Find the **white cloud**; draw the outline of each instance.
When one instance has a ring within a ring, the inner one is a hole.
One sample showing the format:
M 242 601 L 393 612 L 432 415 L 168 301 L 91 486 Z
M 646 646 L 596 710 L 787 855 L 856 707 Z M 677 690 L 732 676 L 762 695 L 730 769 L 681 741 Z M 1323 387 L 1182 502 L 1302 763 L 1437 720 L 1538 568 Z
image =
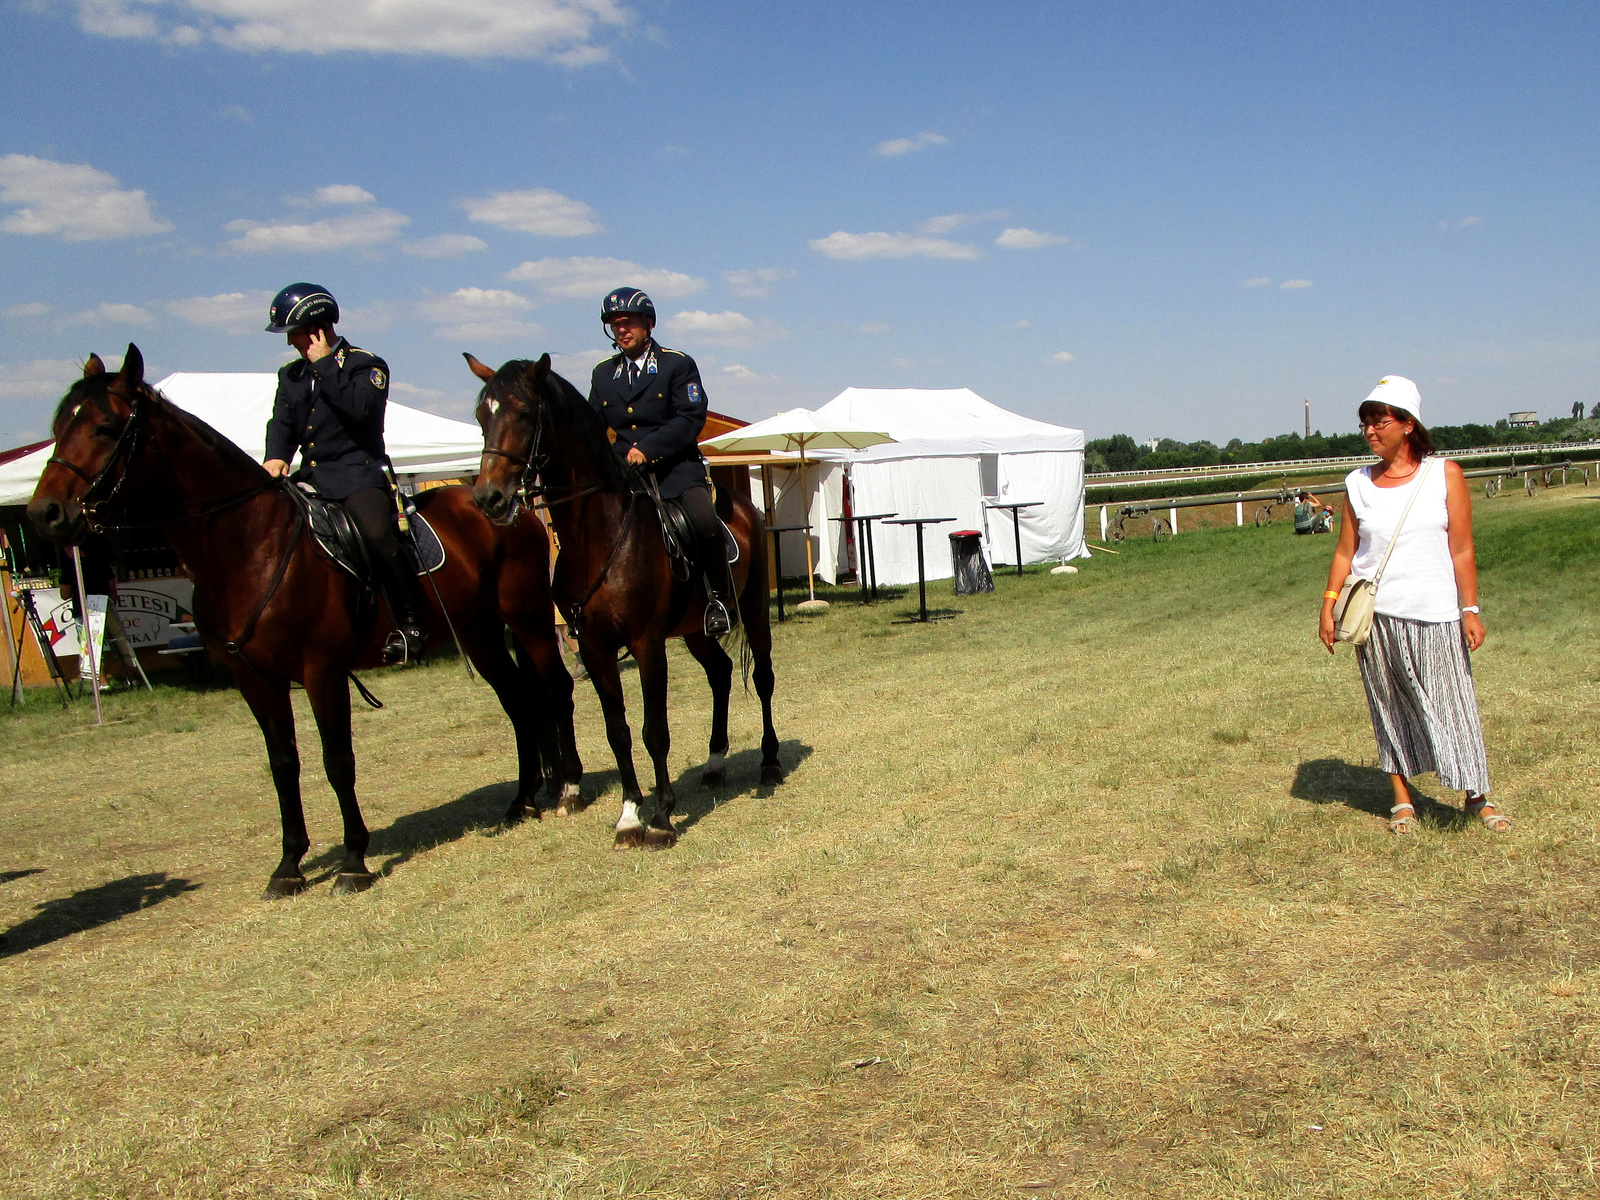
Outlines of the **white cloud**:
M 1307 279 L 1287 279 L 1278 285 L 1281 290 L 1296 290 L 1309 288 L 1313 286 L 1312 281 Z
M 403 227 L 410 223 L 410 218 L 393 210 L 382 208 L 360 208 L 347 214 L 311 222 L 257 222 L 246 220 L 233 221 L 224 226 L 225 231 L 240 235 L 225 245 L 227 249 L 246 254 L 283 252 L 312 253 L 351 249 L 369 249 L 392 241 Z
M 481 239 L 471 235 L 448 233 L 429 238 L 403 244 L 402 251 L 409 255 L 426 258 L 447 258 L 487 250 L 488 244 Z
M 872 335 L 886 334 L 892 331 L 892 326 L 884 322 L 867 322 L 858 326 L 857 331 L 863 334 Z
M 208 40 L 237 50 L 323 54 L 352 51 L 474 58 L 540 58 L 570 67 L 605 61 L 610 51 L 598 41 L 606 29 L 627 25 L 631 14 L 614 0 L 346 0 L 338 6 L 337 20 L 328 20 L 329 9 L 323 0 L 172 0 L 154 13 L 149 0 L 76 0 L 80 28 L 107 37 L 159 39 L 185 46 Z
M 10 319 L 25 319 L 41 317 L 53 311 L 51 306 L 36 301 L 11 306 L 1 311 L 0 315 Z
M 983 256 L 976 247 L 935 237 L 903 233 L 874 232 L 855 234 L 840 231 L 809 242 L 812 249 L 830 258 L 846 260 L 873 258 L 897 258 L 920 257 L 942 259 L 975 259 Z
M 218 118 L 224 120 L 233 120 L 245 124 L 253 123 L 254 117 L 247 108 L 236 103 L 225 107 L 217 114 Z
M 461 199 L 456 206 L 465 210 L 470 220 L 530 234 L 554 237 L 579 236 L 604 231 L 588 205 L 549 189 L 537 188 L 521 191 L 492 193 L 486 197 Z
M 120 190 L 116 177 L 86 164 L 67 164 L 20 154 L 0 156 L 0 203 L 16 206 L 17 210 L 0 221 L 0 231 L 29 235 L 52 234 L 67 242 L 143 237 L 172 230 L 172 224 L 155 218 L 143 190 Z
M 690 339 L 698 343 L 743 346 L 783 336 L 785 331 L 768 320 L 758 321 L 735 311 L 712 313 L 700 309 L 676 313 L 667 324 L 670 337 Z
M 1268 277 L 1254 277 L 1244 281 L 1240 286 L 1247 289 L 1251 289 L 1271 286 L 1272 280 Z
M 376 196 L 357 185 L 349 184 L 336 184 L 318 188 L 305 203 L 322 206 L 329 205 L 355 205 L 375 202 Z
M 726 271 L 721 276 L 734 294 L 744 297 L 756 297 L 769 295 L 774 284 L 795 276 L 796 271 L 771 268 Z
M 952 233 L 972 223 L 1002 220 L 1010 214 L 1005 210 L 989 210 L 971 213 L 956 213 L 932 217 L 919 224 L 918 232 L 927 234 L 942 235 Z
M 423 387 L 405 382 L 395 380 L 390 383 L 390 394 L 403 397 L 405 403 L 412 407 L 419 407 L 446 399 L 448 394 L 441 390 Z
M 657 298 L 675 299 L 690 295 L 706 287 L 705 279 L 658 268 L 647 268 L 633 262 L 611 258 L 586 256 L 565 258 L 550 258 L 525 262 L 507 274 L 507 279 L 532 283 L 547 298 L 563 300 L 590 300 L 598 313 L 601 298 L 620 285 L 638 287 Z
M 36 359 L 28 362 L 13 364 L 0 364 L 0 400 L 34 400 L 44 398 L 59 398 L 74 381 L 82 377 L 83 365 L 77 361 Z
M 265 330 L 268 309 L 274 294 L 265 290 L 194 297 L 170 302 L 165 306 L 172 313 L 190 324 L 220 330 L 232 335 L 257 334 Z
M 1028 329 L 1032 327 L 1032 323 L 1029 319 L 1023 318 L 1014 322 L 1013 327 L 1019 329 Z
M 1004 229 L 995 241 L 995 245 L 1001 248 L 1019 250 L 1030 250 L 1071 244 L 1069 238 L 1019 227 Z
M 1050 361 L 1058 363 L 1068 363 L 1076 360 L 1076 356 L 1069 352 L 1063 350 L 1052 355 Z
M 520 316 L 533 306 L 531 300 L 507 290 L 466 287 L 444 296 L 429 297 L 417 305 L 418 313 L 426 320 L 437 325 L 436 335 L 447 340 L 501 343 L 539 335 L 543 331 L 538 325 L 523 321 Z
M 923 132 L 912 138 L 898 138 L 879 143 L 875 148 L 875 153 L 881 156 L 894 157 L 946 144 L 948 139 L 940 134 L 929 132 Z
M 1479 216 L 1467 216 L 1455 221 L 1447 220 L 1439 222 L 1439 230 L 1444 231 L 1474 227 L 1483 223 L 1483 218 Z
M 740 364 L 730 364 L 722 367 L 722 372 L 732 380 L 742 383 L 752 383 L 759 382 L 762 378 L 759 374 Z
M 110 324 L 149 327 L 154 325 L 155 319 L 149 310 L 135 304 L 103 302 L 94 308 L 65 316 L 63 326 L 98 325 Z

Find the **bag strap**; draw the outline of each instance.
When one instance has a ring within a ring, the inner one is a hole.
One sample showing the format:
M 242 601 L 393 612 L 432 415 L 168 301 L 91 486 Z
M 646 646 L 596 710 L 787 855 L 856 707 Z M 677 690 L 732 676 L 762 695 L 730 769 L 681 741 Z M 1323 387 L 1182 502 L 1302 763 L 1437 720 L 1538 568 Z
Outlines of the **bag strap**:
M 1375 590 L 1386 567 L 1407 517 L 1420 493 L 1424 477 L 1419 473 L 1415 489 L 1403 511 L 1392 536 L 1383 558 L 1372 582 Z M 1429 460 L 1422 465 L 1426 467 L 1431 467 L 1432 461 L 1432 455 Z

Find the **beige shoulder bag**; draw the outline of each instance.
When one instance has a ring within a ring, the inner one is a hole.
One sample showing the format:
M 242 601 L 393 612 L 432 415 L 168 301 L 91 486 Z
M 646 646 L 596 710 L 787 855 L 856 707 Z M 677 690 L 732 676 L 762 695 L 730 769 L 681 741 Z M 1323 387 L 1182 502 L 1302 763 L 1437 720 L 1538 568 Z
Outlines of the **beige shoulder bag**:
M 1414 491 L 1403 510 L 1387 549 L 1373 580 L 1358 579 L 1354 574 L 1348 575 L 1333 608 L 1337 642 L 1346 642 L 1356 646 L 1364 645 L 1369 637 L 1373 618 L 1376 589 L 1396 544 L 1405 521 L 1420 492 L 1423 478 L 1419 472 Z

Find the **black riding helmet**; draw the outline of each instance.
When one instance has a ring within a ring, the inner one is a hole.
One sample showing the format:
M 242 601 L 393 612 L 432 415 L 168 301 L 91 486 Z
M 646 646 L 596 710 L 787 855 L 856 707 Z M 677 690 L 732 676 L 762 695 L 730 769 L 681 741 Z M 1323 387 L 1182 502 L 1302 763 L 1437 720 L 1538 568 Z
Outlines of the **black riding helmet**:
M 327 289 L 311 283 L 299 282 L 283 288 L 274 298 L 269 309 L 269 324 L 265 331 L 272 333 L 282 333 L 310 324 L 331 326 L 339 322 L 340 314 L 337 302 Z
M 602 325 L 608 328 L 612 317 L 624 314 L 633 314 L 642 316 L 647 319 L 652 329 L 656 321 L 656 310 L 649 296 L 641 290 L 633 287 L 623 287 L 614 290 L 606 296 L 602 303 L 601 319 Z

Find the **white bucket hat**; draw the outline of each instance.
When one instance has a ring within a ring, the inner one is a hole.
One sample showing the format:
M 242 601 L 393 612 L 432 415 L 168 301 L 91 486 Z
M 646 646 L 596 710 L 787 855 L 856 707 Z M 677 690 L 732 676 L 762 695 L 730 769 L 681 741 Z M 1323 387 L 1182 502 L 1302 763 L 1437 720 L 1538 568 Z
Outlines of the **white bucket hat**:
M 1422 421 L 1420 394 L 1415 383 L 1408 378 L 1396 375 L 1385 375 L 1363 402 L 1382 403 L 1407 412 L 1421 425 Z

